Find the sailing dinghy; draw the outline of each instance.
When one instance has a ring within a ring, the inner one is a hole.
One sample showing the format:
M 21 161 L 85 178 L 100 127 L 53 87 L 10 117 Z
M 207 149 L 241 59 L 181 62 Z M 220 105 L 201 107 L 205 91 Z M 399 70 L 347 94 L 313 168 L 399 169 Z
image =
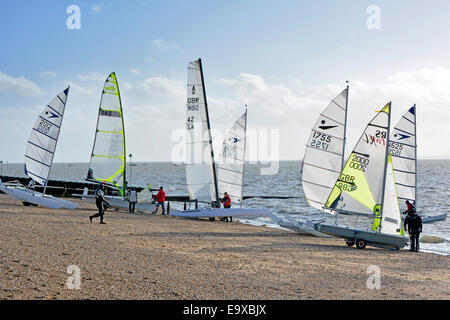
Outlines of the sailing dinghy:
M 116 196 L 106 195 L 105 198 L 108 202 L 110 207 L 128 209 L 129 203 L 126 198 L 127 194 L 126 167 L 126 155 L 125 134 L 123 116 L 123 112 L 119 87 L 115 73 L 113 72 L 107 78 L 103 88 L 100 102 L 95 135 L 90 161 L 88 173 L 86 180 L 98 183 L 103 183 L 108 187 L 120 192 L 120 196 Z M 155 207 L 154 204 L 138 203 L 134 209 L 141 211 L 153 211 Z M 84 201 L 91 202 L 95 202 L 95 196 L 87 194 L 87 189 L 85 188 L 83 195 L 74 195 L 81 197 Z
M 312 130 L 305 151 L 302 163 L 302 185 L 305 197 L 309 205 L 316 209 L 330 213 L 330 210 L 324 208 L 326 202 L 329 194 L 335 183 L 344 165 L 344 158 L 346 138 L 346 132 L 349 86 L 337 95 L 321 113 Z M 329 236 L 318 232 L 314 229 L 315 222 L 311 221 L 299 221 L 293 218 L 289 215 L 284 215 L 288 220 L 281 220 L 277 223 L 283 227 L 304 234 L 310 234 L 321 237 L 327 237 Z
M 216 167 L 213 150 L 208 109 L 201 59 L 189 62 L 188 71 L 187 95 L 186 130 L 186 182 L 190 200 L 195 203 L 196 209 L 173 212 L 170 214 L 174 216 L 195 218 L 236 217 L 250 217 L 271 215 L 267 209 L 244 208 L 220 208 L 219 194 L 229 193 L 232 200 L 242 205 L 242 194 L 244 170 L 246 135 L 247 111 L 240 117 L 229 132 L 223 144 L 223 163 Z M 205 207 L 198 209 L 198 203 Z
M 27 144 L 25 155 L 25 174 L 32 179 L 32 183 L 37 183 L 44 186 L 44 191 L 40 193 L 30 189 L 31 183 L 27 188 L 16 185 L 4 185 L 0 183 L 0 190 L 6 193 L 16 199 L 20 200 L 26 205 L 32 204 L 39 205 L 55 209 L 75 209 L 78 204 L 45 194 L 47 187 L 48 179 L 51 169 L 62 123 L 69 90 L 68 86 L 64 91 L 58 94 L 44 109 L 33 126 L 31 134 Z
M 346 163 L 328 197 L 325 207 L 338 213 L 365 215 L 374 218 L 372 230 L 359 230 L 333 224 L 319 223 L 315 225 L 316 230 L 334 236 L 344 238 L 349 246 L 354 244 L 361 249 L 368 245 L 397 249 L 404 248 L 407 240 L 403 235 L 402 223 L 398 201 L 392 159 L 389 149 L 389 135 L 391 112 L 391 103 L 388 103 L 372 120 L 367 126 Z
M 435 215 L 422 215 L 418 209 L 417 202 L 417 149 L 416 136 L 417 132 L 416 127 L 416 105 L 413 105 L 400 119 L 392 132 L 390 138 L 390 150 L 392 157 L 396 183 L 397 192 L 400 205 L 401 212 L 405 212 L 407 208 L 405 201 L 408 200 L 414 204 L 418 213 L 422 218 L 423 223 L 429 223 L 446 219 L 447 213 Z M 406 214 L 401 217 L 405 218 Z

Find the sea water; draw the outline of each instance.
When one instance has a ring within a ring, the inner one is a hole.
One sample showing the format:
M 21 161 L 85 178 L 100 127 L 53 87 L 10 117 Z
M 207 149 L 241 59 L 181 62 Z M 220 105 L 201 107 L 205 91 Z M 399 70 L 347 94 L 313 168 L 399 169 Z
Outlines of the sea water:
M 301 161 L 281 161 L 278 165 L 278 170 L 269 175 L 263 174 L 274 170 L 264 170 L 264 164 L 246 164 L 244 180 L 244 196 L 256 196 L 243 202 L 243 207 L 266 208 L 279 217 L 289 215 L 298 220 L 311 220 L 318 221 L 323 220 L 334 223 L 335 217 L 324 213 L 309 206 L 304 197 L 301 181 Z M 417 206 L 420 213 L 430 215 L 449 213 L 450 201 L 450 160 L 418 160 L 418 193 Z M 131 186 L 145 186 L 149 184 L 154 190 L 163 185 L 167 195 L 188 195 L 185 183 L 185 168 L 183 164 L 178 165 L 170 162 L 154 162 L 150 163 L 137 163 L 127 164 L 127 180 Z M 450 255 L 450 217 L 443 221 L 424 224 L 422 235 L 436 236 L 445 239 L 440 243 L 421 243 L 421 250 Z M 88 163 L 54 163 L 49 179 L 75 181 L 84 181 L 88 170 Z M 370 228 L 372 221 L 364 216 L 349 216 L 339 215 L 337 223 L 365 230 Z M 3 164 L 1 169 L 3 175 L 16 176 L 24 176 L 23 164 Z M 271 227 L 280 227 L 268 218 L 258 218 L 250 220 L 242 220 L 243 223 Z M 263 199 L 257 196 L 286 196 L 293 198 L 287 199 Z M 171 208 L 182 209 L 183 203 L 171 202 Z

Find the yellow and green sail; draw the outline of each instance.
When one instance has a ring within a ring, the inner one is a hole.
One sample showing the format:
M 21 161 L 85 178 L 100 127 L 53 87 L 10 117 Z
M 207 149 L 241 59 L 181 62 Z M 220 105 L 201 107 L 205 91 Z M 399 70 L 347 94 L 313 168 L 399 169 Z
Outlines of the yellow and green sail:
M 383 188 L 383 175 L 386 159 L 388 126 L 389 122 L 390 103 L 388 103 L 372 120 L 367 126 L 363 134 L 356 145 L 339 176 L 326 202 L 325 207 L 331 208 L 340 211 L 373 215 L 380 211 Z
M 97 124 L 93 149 L 91 157 L 87 180 L 103 182 L 118 189 L 123 197 L 125 193 L 126 183 L 125 173 L 126 165 L 126 159 L 125 138 L 122 107 L 118 83 L 114 72 L 107 77 L 103 89 L 99 108 Z

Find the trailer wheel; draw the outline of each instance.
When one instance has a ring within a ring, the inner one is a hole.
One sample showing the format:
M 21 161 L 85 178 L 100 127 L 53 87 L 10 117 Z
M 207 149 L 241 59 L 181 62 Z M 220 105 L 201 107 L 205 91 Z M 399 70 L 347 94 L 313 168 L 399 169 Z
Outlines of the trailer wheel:
M 349 240 L 346 240 L 347 247 L 348 246 L 350 247 L 354 245 L 354 242 Z
M 359 249 L 364 249 L 366 247 L 367 243 L 365 240 L 357 240 L 356 243 L 356 247 Z
M 215 217 L 209 217 L 209 221 L 215 221 Z
M 26 206 L 31 206 L 31 203 L 24 201 L 23 200 L 23 205 Z

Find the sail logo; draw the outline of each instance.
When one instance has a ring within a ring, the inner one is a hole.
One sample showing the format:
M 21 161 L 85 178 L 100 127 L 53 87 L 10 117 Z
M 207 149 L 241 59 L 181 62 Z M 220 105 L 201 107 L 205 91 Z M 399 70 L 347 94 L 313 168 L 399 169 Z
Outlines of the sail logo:
M 115 86 L 113 85 L 109 85 L 111 86 L 105 86 L 104 89 L 105 92 L 115 92 L 116 90 Z
M 369 135 L 366 132 L 365 135 L 365 142 L 370 145 L 375 145 L 375 146 L 379 145 L 384 146 L 386 145 L 386 141 L 385 132 L 383 132 L 385 136 Z
M 195 86 L 193 86 L 192 89 L 192 94 L 194 95 L 196 93 Z
M 45 113 L 48 117 L 49 118 L 58 118 L 60 117 L 56 114 L 50 111 L 46 111 Z
M 318 127 L 323 130 L 327 130 L 332 129 L 338 127 L 337 125 L 326 125 L 325 126 L 326 122 L 325 120 L 322 120 L 321 123 L 322 125 Z
M 398 133 L 394 134 L 394 137 L 398 139 L 396 140 L 401 140 L 406 139 L 411 137 L 411 136 L 399 133 L 397 134 Z
M 228 139 L 232 142 L 230 143 L 236 143 L 242 140 L 237 138 L 233 137 L 235 138 L 232 138 Z

